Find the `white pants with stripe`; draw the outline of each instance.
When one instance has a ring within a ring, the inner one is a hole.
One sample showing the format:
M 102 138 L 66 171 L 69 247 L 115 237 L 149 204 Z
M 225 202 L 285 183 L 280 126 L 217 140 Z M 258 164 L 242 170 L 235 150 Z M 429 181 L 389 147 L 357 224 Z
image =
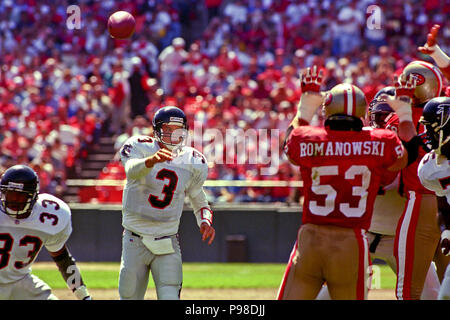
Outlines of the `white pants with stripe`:
M 180 293 L 182 285 L 182 263 L 181 252 L 177 236 L 171 236 L 172 244 L 175 251 L 174 253 L 162 255 L 155 255 L 143 244 L 141 238 L 133 235 L 130 231 L 125 230 L 122 241 L 122 254 L 119 279 L 119 295 L 121 300 L 143 300 L 147 289 L 150 271 L 156 288 L 157 298 L 160 300 L 178 300 L 180 297 Z

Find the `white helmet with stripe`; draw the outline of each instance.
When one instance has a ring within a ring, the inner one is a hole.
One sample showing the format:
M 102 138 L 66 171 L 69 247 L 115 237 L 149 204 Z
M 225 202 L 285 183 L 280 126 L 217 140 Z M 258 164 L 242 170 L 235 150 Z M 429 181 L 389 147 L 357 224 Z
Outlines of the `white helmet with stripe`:
M 326 94 L 323 105 L 323 109 L 324 113 L 327 118 L 333 115 L 346 115 L 355 117 L 360 118 L 364 118 L 366 114 L 367 106 L 367 101 L 365 95 L 361 89 L 354 85 L 346 83 L 342 83 L 335 86 L 330 90 Z

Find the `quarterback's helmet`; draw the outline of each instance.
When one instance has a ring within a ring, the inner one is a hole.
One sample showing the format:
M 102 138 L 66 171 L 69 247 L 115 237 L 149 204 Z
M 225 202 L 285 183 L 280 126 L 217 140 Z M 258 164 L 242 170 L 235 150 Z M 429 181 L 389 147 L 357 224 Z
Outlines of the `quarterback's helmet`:
M 370 126 L 377 128 L 385 128 L 386 124 L 385 119 L 394 111 L 389 105 L 383 97 L 384 95 L 395 96 L 395 87 L 389 86 L 378 91 L 369 105 L 368 113 L 369 121 Z
M 441 147 L 450 141 L 450 97 L 436 97 L 427 102 L 424 107 L 422 116 L 420 121 L 426 128 L 426 134 L 428 141 L 432 148 L 436 150 L 436 154 L 441 152 Z
M 363 91 L 354 85 L 345 83 L 342 83 L 335 86 L 327 92 L 323 105 L 323 111 L 326 117 L 329 117 L 333 115 L 342 115 L 351 116 L 359 118 L 365 117 L 366 113 L 367 106 L 367 102 Z
M 167 148 L 171 150 L 177 146 L 179 146 L 184 143 L 187 136 L 188 125 L 186 116 L 184 112 L 180 109 L 174 106 L 165 106 L 156 111 L 152 121 L 153 128 L 155 137 L 160 143 L 164 144 Z M 164 132 L 163 127 L 164 124 L 173 125 L 177 125 L 181 127 L 178 129 L 173 132 Z
M 418 106 L 422 105 L 431 99 L 435 97 L 439 97 L 441 93 L 443 86 L 443 77 L 441 71 L 432 64 L 424 61 L 412 61 L 403 69 L 402 73 L 406 76 L 411 74 L 416 77 L 416 88 L 414 94 L 413 101 L 413 105 Z
M 0 206 L 0 210 L 6 214 L 18 218 L 25 218 L 29 216 L 38 197 L 39 189 L 39 178 L 35 171 L 26 165 L 16 165 L 7 169 L 3 174 L 1 178 L 0 193 L 0 198 L 1 202 Z

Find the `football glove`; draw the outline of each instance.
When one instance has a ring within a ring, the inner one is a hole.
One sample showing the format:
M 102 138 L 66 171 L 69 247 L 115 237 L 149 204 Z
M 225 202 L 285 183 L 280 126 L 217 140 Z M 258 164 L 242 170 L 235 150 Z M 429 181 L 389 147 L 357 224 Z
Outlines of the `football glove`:
M 300 74 L 300 84 L 302 93 L 298 107 L 297 117 L 302 119 L 310 123 L 316 112 L 318 108 L 322 105 L 324 95 L 320 92 L 320 88 L 323 80 L 323 70 L 318 71 L 316 66 L 314 64 L 313 68 L 308 67 L 304 72 Z
M 85 285 L 83 285 L 79 287 L 74 291 L 74 295 L 80 300 L 92 300 L 92 298 L 89 293 Z
M 416 78 L 412 75 L 406 76 L 401 73 L 400 77 L 394 76 L 395 96 L 383 95 L 379 98 L 387 99 L 386 100 L 390 107 L 394 110 L 398 117 L 400 122 L 408 121 L 412 122 L 412 111 L 411 106 L 412 100 L 416 86 Z

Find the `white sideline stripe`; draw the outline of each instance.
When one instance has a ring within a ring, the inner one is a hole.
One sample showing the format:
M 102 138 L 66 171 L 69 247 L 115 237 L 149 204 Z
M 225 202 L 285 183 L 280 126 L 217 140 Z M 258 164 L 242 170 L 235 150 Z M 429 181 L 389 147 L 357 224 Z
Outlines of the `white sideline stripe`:
M 257 181 L 237 180 L 206 180 L 203 186 L 206 187 L 303 187 L 303 181 L 290 181 L 268 180 Z M 65 182 L 67 186 L 113 186 L 124 187 L 126 183 L 126 180 L 118 180 L 106 179 L 102 180 L 92 179 L 69 179 Z
M 403 299 L 403 294 L 402 296 L 404 282 L 405 272 L 406 249 L 406 245 L 408 233 L 408 230 L 410 226 L 412 213 L 416 199 L 415 192 L 410 191 L 410 200 L 408 201 L 408 205 L 405 213 L 405 217 L 402 223 L 400 231 L 398 247 L 398 264 L 399 264 L 398 268 L 399 272 L 398 277 L 397 293 L 398 299 Z

